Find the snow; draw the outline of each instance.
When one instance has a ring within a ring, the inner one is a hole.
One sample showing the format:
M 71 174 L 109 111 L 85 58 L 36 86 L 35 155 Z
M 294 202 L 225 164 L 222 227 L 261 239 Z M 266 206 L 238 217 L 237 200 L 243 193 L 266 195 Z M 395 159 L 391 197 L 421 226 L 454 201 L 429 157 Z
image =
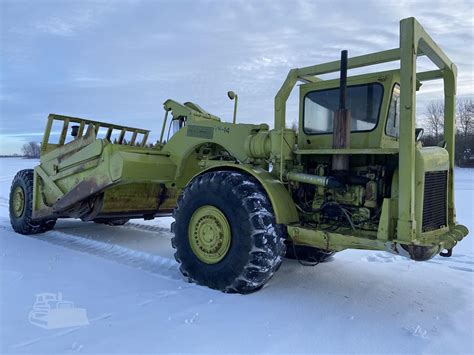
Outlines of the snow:
M 150 221 L 136 220 L 122 227 L 114 227 L 72 220 L 60 220 L 54 231 L 34 236 L 24 236 L 13 233 L 8 220 L 8 197 L 10 183 L 16 171 L 34 166 L 38 161 L 9 158 L 2 158 L 0 166 L 0 353 L 80 353 L 229 352 L 294 352 L 459 353 L 474 353 L 474 245 L 471 234 L 456 247 L 451 258 L 436 257 L 430 261 L 421 263 L 383 252 L 363 251 L 346 251 L 336 254 L 332 261 L 313 267 L 302 267 L 297 262 L 286 260 L 274 277 L 261 291 L 248 295 L 226 294 L 185 282 L 179 272 L 170 243 L 170 217 Z M 54 293 L 61 292 L 64 299 L 87 311 L 89 325 L 57 329 L 44 329 L 29 323 L 28 316 L 37 295 L 45 292 Z M 457 169 L 455 178 L 458 220 L 474 232 L 474 169 Z

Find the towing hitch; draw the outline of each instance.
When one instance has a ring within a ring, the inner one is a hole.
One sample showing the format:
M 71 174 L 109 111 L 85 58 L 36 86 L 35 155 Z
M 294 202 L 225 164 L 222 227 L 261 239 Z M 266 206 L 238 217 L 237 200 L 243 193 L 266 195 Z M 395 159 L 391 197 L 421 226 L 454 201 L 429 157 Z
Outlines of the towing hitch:
M 442 251 L 438 254 L 442 257 L 451 257 L 452 255 L 452 249 L 454 248 L 450 248 L 448 249 L 444 249 L 447 251 Z

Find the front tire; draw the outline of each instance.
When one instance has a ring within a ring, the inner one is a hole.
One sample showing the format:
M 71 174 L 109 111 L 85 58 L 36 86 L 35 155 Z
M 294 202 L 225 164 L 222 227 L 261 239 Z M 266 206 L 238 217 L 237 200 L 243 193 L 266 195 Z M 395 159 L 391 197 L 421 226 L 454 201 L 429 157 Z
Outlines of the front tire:
M 265 192 L 255 178 L 239 172 L 229 171 L 207 172 L 197 177 L 183 190 L 174 213 L 175 218 L 173 246 L 176 250 L 175 257 L 180 264 L 180 271 L 189 281 L 225 292 L 249 293 L 259 289 L 270 279 L 281 264 L 285 250 L 283 226 L 276 224 L 272 206 Z
M 42 233 L 50 230 L 54 228 L 57 219 L 39 220 L 32 220 L 33 194 L 33 185 L 34 171 L 31 169 L 26 169 L 18 172 L 15 176 L 12 183 L 10 192 L 9 205 L 10 222 L 15 232 L 26 235 Z

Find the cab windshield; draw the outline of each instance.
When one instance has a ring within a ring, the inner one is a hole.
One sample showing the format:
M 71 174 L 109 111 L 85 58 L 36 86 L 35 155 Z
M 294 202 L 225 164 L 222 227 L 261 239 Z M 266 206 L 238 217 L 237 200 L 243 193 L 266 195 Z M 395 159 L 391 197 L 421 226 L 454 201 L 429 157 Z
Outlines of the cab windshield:
M 347 107 L 351 112 L 351 132 L 371 131 L 377 126 L 381 104 L 383 96 L 383 85 L 376 83 L 348 86 L 347 91 Z M 333 127 L 334 115 L 339 107 L 339 88 L 328 89 L 309 92 L 304 99 L 303 122 L 304 132 L 307 134 L 325 134 L 333 132 Z
M 170 122 L 168 130 L 167 140 L 168 140 L 172 137 L 182 128 L 186 125 L 186 117 L 182 116 L 180 116 L 176 118 L 173 118 Z

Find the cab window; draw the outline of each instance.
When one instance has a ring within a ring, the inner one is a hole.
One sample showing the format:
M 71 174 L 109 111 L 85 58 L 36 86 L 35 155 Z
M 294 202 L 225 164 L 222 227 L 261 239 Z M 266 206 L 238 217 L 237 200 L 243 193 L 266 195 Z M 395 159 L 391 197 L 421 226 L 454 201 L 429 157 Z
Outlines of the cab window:
M 173 120 L 172 127 L 172 135 L 173 135 L 179 131 L 183 126 L 184 128 L 185 123 L 184 118 L 180 117 L 181 118 L 175 119 Z
M 385 131 L 386 135 L 393 137 L 399 137 L 400 109 L 400 86 L 397 82 L 394 86 L 392 94 L 388 116 L 386 124 Z
M 383 94 L 383 86 L 378 83 L 370 83 L 368 84 L 348 86 L 347 91 L 347 107 L 351 112 L 351 132 L 372 131 L 377 125 Z M 329 89 L 309 92 L 304 99 L 303 122 L 304 132 L 307 134 L 325 134 L 333 132 L 333 124 L 335 111 L 339 108 L 339 88 L 333 88 Z
M 183 116 L 178 116 L 180 117 L 173 118 L 171 121 L 169 126 L 167 140 L 168 140 L 173 136 L 182 128 L 186 125 L 186 118 Z

